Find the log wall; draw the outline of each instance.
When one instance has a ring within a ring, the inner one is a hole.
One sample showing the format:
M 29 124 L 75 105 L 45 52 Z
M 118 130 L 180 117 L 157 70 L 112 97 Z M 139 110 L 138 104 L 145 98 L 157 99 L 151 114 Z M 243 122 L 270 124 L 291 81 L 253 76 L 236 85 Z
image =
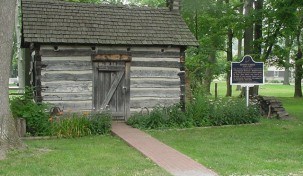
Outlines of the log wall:
M 41 46 L 40 50 L 42 70 L 41 75 L 42 97 L 44 102 L 48 102 L 58 106 L 65 111 L 82 111 L 91 110 L 93 107 L 92 103 L 93 99 L 93 74 L 91 56 L 95 51 L 89 46 L 58 46 L 58 49 L 53 46 Z M 141 108 L 146 107 L 150 109 L 157 105 L 168 106 L 180 102 L 180 78 L 178 75 L 180 72 L 180 48 L 176 47 L 129 47 L 97 46 L 92 48 L 99 51 L 130 51 L 132 56 L 131 66 L 130 107 L 132 112 L 141 110 Z
M 40 53 L 42 57 L 42 64 L 43 68 L 41 72 L 41 81 L 43 89 L 42 94 L 43 101 L 47 102 L 59 107 L 65 111 L 90 111 L 92 108 L 92 87 L 93 73 L 92 69 L 91 56 L 90 56 L 92 52 L 90 47 L 77 47 L 59 46 L 57 51 L 53 46 L 42 46 L 40 49 Z
M 164 106 L 168 106 L 180 102 L 180 79 L 178 75 L 180 71 L 180 66 L 179 62 L 180 54 L 180 49 L 176 47 L 168 48 L 155 47 L 149 48 L 146 52 L 146 48 L 134 47 L 130 49 L 132 54 L 131 71 L 131 112 L 138 111 L 142 108 L 146 107 L 151 110 L 154 107 L 158 105 Z

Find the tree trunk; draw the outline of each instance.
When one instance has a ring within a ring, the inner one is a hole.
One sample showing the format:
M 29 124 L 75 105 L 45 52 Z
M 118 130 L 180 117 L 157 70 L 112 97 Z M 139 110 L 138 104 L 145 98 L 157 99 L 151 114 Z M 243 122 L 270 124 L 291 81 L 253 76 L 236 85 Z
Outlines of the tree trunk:
M 294 97 L 299 98 L 297 97 L 302 97 L 302 87 L 301 83 L 302 79 L 302 74 L 303 70 L 302 67 L 302 63 L 300 63 L 302 58 L 302 52 L 303 51 L 299 50 L 297 55 L 299 56 L 296 57 L 295 66 L 295 88 Z M 301 58 L 300 56 L 301 54 Z
M 15 33 L 17 42 L 16 44 L 17 50 L 16 48 L 17 53 L 18 63 L 18 72 L 19 86 L 20 88 L 24 88 L 25 86 L 25 75 L 24 77 L 25 72 L 24 67 L 25 67 L 25 63 L 23 57 L 22 59 L 21 41 L 21 33 L 19 19 L 20 19 L 19 16 L 20 12 L 19 9 L 21 9 L 21 5 L 20 0 L 17 0 L 16 8 L 15 13 Z
M 228 29 L 228 33 L 227 50 L 227 62 L 231 62 L 232 60 L 232 45 L 233 33 L 232 29 Z M 232 86 L 230 84 L 231 70 L 229 70 L 227 71 L 226 86 L 227 86 L 226 97 L 228 97 L 232 96 Z
M 8 149 L 15 147 L 21 146 L 22 144 L 19 138 L 15 127 L 14 120 L 10 112 L 9 101 L 9 92 L 8 87 L 9 85 L 10 67 L 12 55 L 13 38 L 14 22 L 14 16 L 16 1 L 14 0 L 0 0 L 0 39 L 1 43 L 0 52 L 0 62 L 1 60 L 0 69 L 0 93 L 1 91 L 0 98 L 0 156 L 3 160 Z
M 293 39 L 290 39 L 293 37 L 286 37 L 285 42 L 285 47 L 287 51 L 287 53 L 284 59 L 285 60 L 285 64 L 284 66 L 285 70 L 284 75 L 283 85 L 290 85 L 290 54 L 293 43 Z
M 210 88 L 213 77 L 213 71 L 212 67 L 216 61 L 216 53 L 215 51 L 211 51 L 210 55 L 209 53 L 208 61 L 210 66 L 206 68 L 205 72 L 205 76 L 203 81 L 203 85 L 206 93 L 209 94 L 210 94 Z
M 237 54 L 238 60 L 240 60 L 242 56 L 242 47 L 243 39 L 242 41 L 243 37 L 242 36 L 238 38 L 238 50 Z M 239 8 L 240 15 L 241 14 L 243 14 L 243 8 L 242 4 Z M 242 86 L 238 85 L 237 84 L 236 91 L 241 91 L 241 87 Z M 241 3 L 243 3 L 243 0 L 240 0 Z
M 262 29 L 262 24 L 263 16 L 262 12 L 263 8 L 264 0 L 256 0 L 255 3 L 255 10 L 257 14 L 257 17 L 255 22 L 254 35 L 254 43 L 255 41 L 254 48 L 254 57 L 255 61 L 260 61 L 261 56 L 262 52 L 261 40 L 263 36 Z M 251 88 L 251 92 L 250 95 L 254 95 L 252 96 L 258 95 L 259 87 L 260 86 L 254 86 L 252 90 Z
M 248 55 L 253 54 L 253 47 L 254 31 L 253 24 L 245 24 L 248 26 L 245 28 L 244 35 L 244 55 Z M 253 0 L 246 0 L 244 6 L 244 15 L 247 17 L 249 17 L 251 14 L 253 10 Z
M 297 44 L 298 49 L 295 60 L 295 88 L 294 97 L 299 98 L 303 97 L 302 96 L 302 86 L 301 84 L 303 71 L 302 66 L 302 50 L 300 38 L 301 36 L 301 28 L 299 27 L 297 37 Z M 300 26 L 302 25 L 298 25 Z
M 245 28 L 244 35 L 244 55 L 249 55 L 253 54 L 253 48 L 254 32 L 253 23 L 251 24 L 245 24 L 248 26 Z M 253 0 L 245 0 L 244 7 L 244 15 L 247 17 L 249 17 L 251 14 L 253 10 Z M 253 95 L 254 89 L 252 88 L 249 89 L 249 94 L 252 95 Z M 245 95 L 245 89 L 242 89 L 241 93 L 241 97 Z
M 242 39 L 241 37 L 239 38 L 238 39 L 238 51 L 237 55 L 239 60 L 241 59 L 242 55 L 242 42 L 243 44 Z M 242 86 L 238 85 L 237 84 L 236 91 L 241 91 L 241 87 Z M 243 12 L 243 7 L 242 10 Z
M 290 75 L 291 77 L 290 72 L 290 68 L 289 67 L 285 67 L 284 76 L 283 81 L 283 85 L 290 85 Z M 289 59 L 288 62 L 289 64 Z
M 255 2 L 255 10 L 257 14 L 255 23 L 254 38 L 255 43 L 254 46 L 254 58 L 256 61 L 260 61 L 262 51 L 261 40 L 263 36 L 262 29 L 262 20 L 263 20 L 262 16 L 263 2 L 264 4 L 263 0 L 258 0 L 256 1 Z

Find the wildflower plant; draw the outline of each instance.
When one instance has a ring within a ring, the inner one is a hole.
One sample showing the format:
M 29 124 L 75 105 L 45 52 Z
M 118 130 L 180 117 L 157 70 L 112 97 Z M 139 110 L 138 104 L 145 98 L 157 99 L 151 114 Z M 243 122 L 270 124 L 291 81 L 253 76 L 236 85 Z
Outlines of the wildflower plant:
M 111 126 L 111 116 L 110 114 L 98 113 L 82 112 L 84 113 L 65 113 L 64 115 L 55 117 L 52 122 L 52 131 L 53 135 L 58 137 L 61 138 L 70 138 L 81 137 L 85 136 L 92 135 L 106 134 L 110 132 Z
M 175 105 L 166 107 L 160 106 L 155 107 L 149 114 L 143 114 L 137 113 L 128 119 L 127 124 L 137 128 L 148 129 L 178 128 L 186 128 L 196 126 L 196 127 L 207 126 L 235 125 L 240 124 L 254 123 L 258 122 L 261 116 L 259 110 L 258 106 L 254 104 L 248 107 L 246 107 L 245 99 L 237 98 L 229 98 L 213 99 L 206 95 L 201 93 L 197 93 L 192 100 L 188 102 L 186 108 L 186 112 L 182 112 L 179 105 Z

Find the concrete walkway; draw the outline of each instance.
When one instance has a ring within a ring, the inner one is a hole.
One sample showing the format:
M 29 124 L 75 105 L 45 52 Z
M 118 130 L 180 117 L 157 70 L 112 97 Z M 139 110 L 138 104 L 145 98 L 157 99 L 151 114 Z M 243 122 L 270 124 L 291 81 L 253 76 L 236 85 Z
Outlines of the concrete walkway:
M 144 155 L 149 158 L 158 165 L 166 170 L 170 173 L 175 176 L 214 176 L 218 174 L 208 169 L 185 155 L 166 145 L 142 131 L 131 127 L 122 122 L 113 122 L 112 127 L 112 132 L 128 143 L 129 145 L 133 147 L 139 151 Z

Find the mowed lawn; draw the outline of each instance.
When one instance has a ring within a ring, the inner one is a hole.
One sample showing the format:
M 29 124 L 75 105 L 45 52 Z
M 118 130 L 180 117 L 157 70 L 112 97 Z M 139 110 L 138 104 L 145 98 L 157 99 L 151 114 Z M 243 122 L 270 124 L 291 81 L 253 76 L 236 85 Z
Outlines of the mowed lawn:
M 283 102 L 285 108 L 290 114 L 292 118 L 288 120 L 262 119 L 260 123 L 249 125 L 199 128 L 180 130 L 152 131 L 147 131 L 153 136 L 217 172 L 221 175 L 303 175 L 303 99 L 297 99 L 291 98 L 293 91 L 292 86 L 276 85 L 263 85 L 260 90 L 260 94 L 268 96 L 275 96 Z M 225 92 L 218 95 L 224 97 Z M 224 89 L 221 83 L 218 87 Z
M 24 141 L 29 147 L 23 151 L 15 151 L 11 152 L 6 160 L 0 161 L 0 175 L 15 176 L 36 176 L 40 175 L 47 176 L 52 176 L 56 175 L 65 176 L 110 176 L 114 175 L 121 176 L 141 176 L 146 175 L 163 176 L 170 175 L 165 171 L 159 167 L 119 139 L 117 137 L 109 136 L 93 136 L 74 139 L 63 139 L 41 140 L 28 140 Z
M 273 84 L 272 84 L 265 84 L 259 86 L 259 94 L 265 96 L 291 97 L 293 97 L 294 93 L 294 85 Z M 218 91 L 218 97 L 224 97 L 226 94 L 226 83 L 224 82 L 219 82 L 217 83 L 218 87 L 217 89 Z M 232 96 L 238 96 L 241 92 L 236 90 L 237 86 L 232 86 Z M 215 83 L 212 83 L 211 86 L 211 93 L 214 97 L 215 93 Z

